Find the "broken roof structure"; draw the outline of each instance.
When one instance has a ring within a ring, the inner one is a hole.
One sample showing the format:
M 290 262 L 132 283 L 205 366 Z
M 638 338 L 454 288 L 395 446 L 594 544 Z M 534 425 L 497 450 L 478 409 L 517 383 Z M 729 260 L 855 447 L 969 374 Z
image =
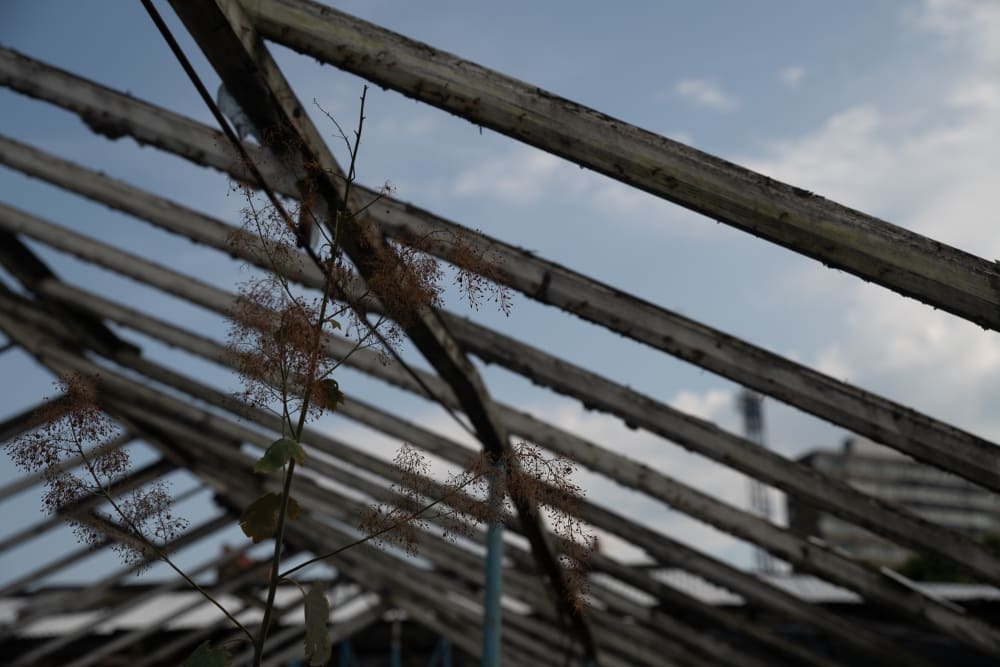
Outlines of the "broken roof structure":
M 134 141 L 268 188 L 288 198 L 303 197 L 302 161 L 318 164 L 330 178 L 317 184 L 321 199 L 333 210 L 341 197 L 336 160 L 267 49 L 271 41 L 547 152 L 693 211 L 992 330 L 1000 329 L 1000 269 L 996 264 L 767 177 L 309 0 L 171 0 L 171 5 L 254 127 L 279 128 L 301 147 L 301 160 L 285 163 L 265 146 L 243 145 L 260 175 L 249 174 L 221 131 L 10 50 L 0 49 L 0 84 L 76 114 L 97 134 Z M 484 449 L 500 452 L 519 437 L 771 553 L 799 570 L 851 591 L 891 618 L 987 657 L 1000 658 L 1000 629 L 969 609 L 698 490 L 605 443 L 593 442 L 494 399 L 470 358 L 494 364 L 765 483 L 909 549 L 949 559 L 981 582 L 1000 587 L 1000 559 L 971 539 L 860 491 L 628 387 L 532 346 L 529 332 L 515 338 L 445 310 L 435 310 L 408 327 L 407 334 L 434 372 L 384 363 L 344 339 L 329 338 L 327 352 L 364 374 L 462 413 Z M 60 278 L 60 267 L 47 265 L 22 241 L 31 240 L 225 316 L 235 297 L 226 287 L 174 270 L 156 257 L 133 254 L 0 202 L 0 262 L 18 284 L 0 289 L 0 330 L 55 374 L 100 371 L 108 392 L 106 408 L 133 438 L 154 446 L 162 456 L 129 478 L 136 486 L 181 466 L 197 476 L 228 512 L 186 532 L 180 543 L 197 541 L 231 523 L 262 487 L 242 446 L 266 447 L 277 427 L 274 416 L 236 404 L 208 383 L 160 363 L 108 326 L 122 327 L 222 366 L 232 364 L 223 342 L 161 319 L 138 304 L 118 301 Z M 567 652 L 603 665 L 738 665 L 933 664 L 856 617 L 849 617 L 703 553 L 603 503 L 583 502 L 583 521 L 642 550 L 658 567 L 682 569 L 736 594 L 747 604 L 827 642 L 801 642 L 748 614 L 713 605 L 607 554 L 593 555 L 592 609 L 576 615 L 545 582 L 558 582 L 558 548 L 533 507 L 520 503 L 517 530 L 527 542 L 506 544 L 505 597 L 518 608 L 504 612 L 504 664 L 562 664 Z M 1000 493 L 1000 451 L 996 444 L 751 344 L 516 247 L 407 203 L 384 197 L 364 211 L 386 238 L 404 245 L 445 230 L 487 251 L 504 286 L 756 391 Z M 372 592 L 391 596 L 391 604 L 473 656 L 481 651 L 482 552 L 427 536 L 419 563 L 363 546 L 331 559 L 339 575 Z M 312 474 L 297 482 L 305 516 L 288 527 L 287 543 L 298 552 L 326 553 L 354 538 L 350 530 L 365 499 L 384 500 L 398 472 L 384 460 L 314 428 L 304 442 L 328 457 L 309 462 Z M 226 242 L 233 225 L 3 135 L 0 139 L 0 163 L 242 261 L 260 264 L 259 258 Z M 351 394 L 340 414 L 457 465 L 465 463 L 466 446 Z M 8 596 L 83 556 L 83 548 L 3 587 Z M 118 576 L 59 603 L 76 612 L 99 603 Z M 4 440 L 32 427 L 28 411 L 3 422 Z M 20 622 L 47 616 L 51 602 L 25 603 Z M 307 288 L 321 285 L 320 268 L 310 266 L 292 278 Z M 66 643 L 64 637 L 19 658 L 24 665 Z M 4 498 L 42 481 L 36 475 L 0 489 Z M 45 521 L 3 541 L 4 549 L 46 528 Z M 347 205 L 359 211 L 376 193 L 360 189 Z M 94 664 L 107 650 L 81 655 L 76 665 Z M 448 241 L 423 249 L 448 259 Z

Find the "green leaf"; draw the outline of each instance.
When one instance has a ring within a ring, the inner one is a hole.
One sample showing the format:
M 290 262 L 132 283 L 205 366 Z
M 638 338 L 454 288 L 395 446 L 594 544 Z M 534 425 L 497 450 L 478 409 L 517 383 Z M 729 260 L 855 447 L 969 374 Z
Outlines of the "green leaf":
M 281 495 L 277 493 L 268 493 L 258 498 L 245 509 L 240 518 L 240 526 L 244 533 L 253 540 L 255 544 L 274 536 L 277 529 L 278 517 L 281 505 Z M 301 514 L 301 507 L 294 497 L 289 496 L 286 515 L 289 520 L 297 519 Z
M 294 459 L 300 465 L 305 463 L 305 452 L 300 443 L 288 438 L 281 438 L 270 445 L 263 456 L 256 463 L 253 469 L 255 473 L 270 473 L 283 467 L 290 459 Z
M 229 667 L 231 663 L 231 655 L 225 648 L 212 648 L 209 641 L 206 640 L 185 660 L 182 667 Z
M 342 404 L 345 400 L 345 396 L 340 389 L 337 381 L 333 379 L 325 379 L 321 381 L 323 389 L 324 407 L 332 412 L 336 410 L 338 405 Z
M 305 646 L 305 656 L 309 661 L 310 667 L 321 667 L 329 662 L 331 655 L 331 643 L 327 627 L 330 611 L 329 603 L 325 591 L 325 587 L 322 583 L 318 582 L 313 584 L 305 598 L 305 621 L 306 625 Z

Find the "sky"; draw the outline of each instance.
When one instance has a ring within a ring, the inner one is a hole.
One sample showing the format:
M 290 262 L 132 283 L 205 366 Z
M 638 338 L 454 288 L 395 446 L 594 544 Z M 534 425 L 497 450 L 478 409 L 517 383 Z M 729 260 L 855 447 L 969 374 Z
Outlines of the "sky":
M 648 129 L 988 259 L 1000 257 L 994 201 L 1000 170 L 1000 4 L 986 0 L 659 3 L 482 3 L 373 0 L 330 5 Z M 1000 389 L 1000 343 L 996 334 L 848 275 L 376 86 L 368 92 L 359 180 L 371 186 L 392 182 L 397 197 L 556 261 L 655 303 L 988 438 L 1000 441 L 1000 420 L 993 404 Z M 0 3 L 0 44 L 210 124 L 212 119 L 138 3 L 17 0 Z M 513 312 L 469 311 L 456 299 L 448 307 L 731 430 L 741 429 L 733 383 L 527 299 L 515 298 Z M 75 116 L 0 89 L 3 133 L 236 224 L 240 206 L 223 177 L 130 142 L 93 136 Z M 483 373 L 493 395 L 739 506 L 748 504 L 745 478 L 652 435 L 632 430 L 499 369 L 485 366 Z M 0 201 L 232 289 L 242 274 L 232 261 L 134 220 L 0 167 Z M 590 496 L 718 557 L 747 567 L 751 560 L 747 545 L 586 472 L 579 478 Z M 59 275 L 212 336 L 223 337 L 226 324 L 209 313 L 35 245 Z M 274 45 L 271 50 L 321 130 L 333 134 L 319 107 L 349 126 L 356 119 L 363 81 Z M 764 403 L 768 446 L 791 458 L 818 447 L 837 447 L 849 433 L 769 400 Z M 50 377 L 17 350 L 0 356 L 0 414 L 22 409 L 51 393 Z M 460 431 L 440 409 L 347 372 L 342 387 L 457 438 Z M 152 354 L 225 388 L 236 386 L 227 373 L 122 330 Z M 345 420 L 330 419 L 322 428 L 388 457 L 397 445 Z M 211 90 L 219 81 L 165 3 L 158 4 Z M 4 532 L 40 518 L 28 493 L 6 502 Z M 0 555 L 0 572 L 14 572 L 43 547 L 27 545 L 12 555 Z M 0 459 L 0 482 L 16 475 L 7 459 Z M 62 534 L 46 538 L 52 550 L 71 539 Z M 775 494 L 776 521 L 783 520 L 782 504 Z M 422 366 L 414 349 L 405 350 L 406 358 Z

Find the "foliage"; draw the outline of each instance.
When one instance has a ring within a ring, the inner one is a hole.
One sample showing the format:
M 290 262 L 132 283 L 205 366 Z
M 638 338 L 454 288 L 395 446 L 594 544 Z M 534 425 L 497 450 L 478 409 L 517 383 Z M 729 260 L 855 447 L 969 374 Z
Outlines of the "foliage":
M 115 539 L 111 545 L 127 566 L 136 566 L 141 571 L 154 562 L 170 542 L 187 528 L 187 521 L 173 514 L 171 496 L 166 481 L 156 480 L 123 493 L 119 491 L 132 467 L 128 451 L 117 438 L 121 435 L 120 429 L 98 405 L 98 378 L 70 375 L 56 383 L 63 393 L 62 400 L 48 403 L 37 416 L 41 427 L 6 444 L 5 448 L 17 466 L 28 473 L 42 471 L 46 487 L 42 504 L 51 513 L 64 515 L 80 542 L 93 546 L 101 544 L 110 532 Z M 102 500 L 111 507 L 111 511 L 85 508 Z M 78 472 L 71 466 L 75 461 L 83 468 Z

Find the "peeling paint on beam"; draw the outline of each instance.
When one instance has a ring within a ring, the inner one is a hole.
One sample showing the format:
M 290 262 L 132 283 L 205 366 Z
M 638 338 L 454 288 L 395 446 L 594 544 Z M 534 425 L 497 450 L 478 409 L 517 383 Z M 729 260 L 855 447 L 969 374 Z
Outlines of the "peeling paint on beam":
M 1000 271 L 993 263 L 650 132 L 434 48 L 308 0 L 264 0 L 246 3 L 246 9 L 261 36 L 437 107 L 735 227 L 994 330 L 1000 330 Z

